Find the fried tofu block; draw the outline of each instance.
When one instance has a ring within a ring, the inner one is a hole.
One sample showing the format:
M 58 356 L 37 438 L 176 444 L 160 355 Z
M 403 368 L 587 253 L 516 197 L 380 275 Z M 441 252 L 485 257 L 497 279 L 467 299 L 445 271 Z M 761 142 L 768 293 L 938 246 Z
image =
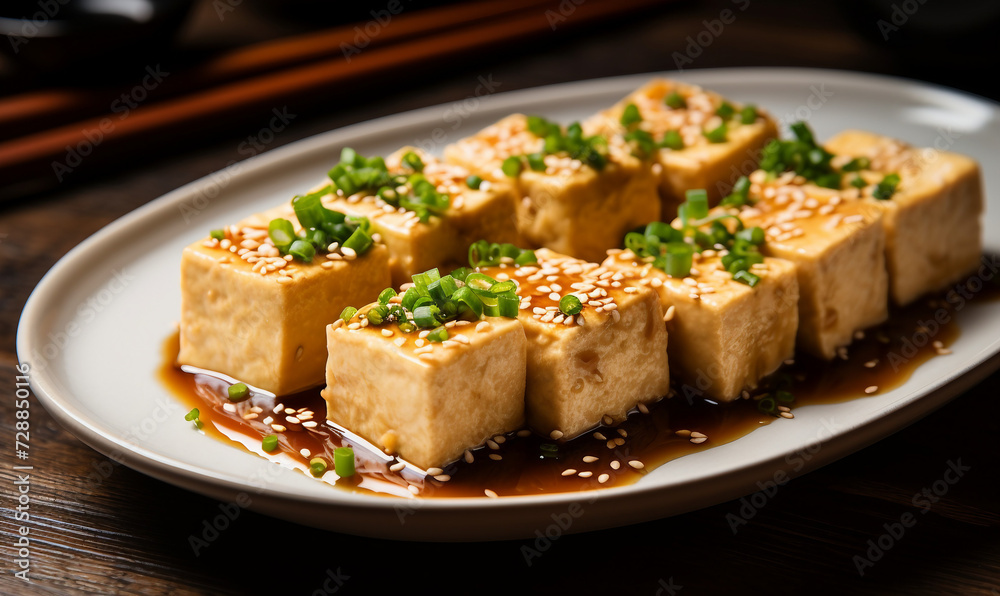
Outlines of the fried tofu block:
M 752 207 L 745 207 L 739 214 L 746 226 L 761 226 L 766 231 L 766 242 L 761 250 L 765 255 L 791 261 L 796 266 L 799 288 L 799 315 L 798 346 L 820 357 L 830 359 L 836 356 L 838 348 L 850 343 L 855 332 L 885 321 L 888 316 L 888 277 L 885 266 L 885 234 L 880 207 L 865 202 L 845 200 L 838 191 L 805 183 L 793 173 L 786 173 L 769 182 L 765 172 L 759 170 L 750 175 Z
M 589 134 L 604 134 L 618 139 L 627 131 L 620 121 L 627 104 L 635 104 L 643 120 L 636 126 L 652 134 L 654 142 L 661 143 L 668 131 L 676 131 L 683 142 L 683 149 L 660 148 L 656 150 L 654 171 L 658 177 L 664 222 L 676 216 L 677 208 L 685 199 L 685 192 L 690 189 L 707 189 L 712 205 L 726 194 L 738 178 L 756 167 L 761 148 L 778 134 L 776 123 L 766 112 L 757 108 L 755 121 L 742 124 L 741 115 L 743 105 L 728 101 L 735 111 L 732 117 L 726 119 L 727 131 L 724 142 L 710 142 L 704 133 L 718 127 L 724 120 L 715 113 L 726 99 L 716 93 L 696 86 L 665 79 L 653 79 L 610 108 L 595 115 L 584 122 L 584 130 Z M 684 100 L 684 105 L 676 108 L 667 105 L 666 99 L 675 93 Z
M 326 360 L 325 325 L 336 319 L 345 306 L 371 300 L 389 283 L 389 255 L 385 246 L 377 244 L 356 259 L 329 260 L 318 253 L 310 264 L 285 260 L 267 240 L 266 216 L 259 216 L 227 229 L 225 240 L 205 239 L 186 247 L 182 255 L 181 274 L 182 303 L 178 362 L 226 374 L 256 387 L 282 396 L 323 383 Z
M 558 252 L 589 260 L 601 260 L 607 248 L 618 245 L 625 233 L 644 222 L 656 219 L 661 215 L 655 180 L 647 162 L 634 158 L 625 146 L 609 146 L 607 164 L 599 171 L 562 152 L 544 156 L 545 171 L 536 171 L 526 168 L 515 178 L 520 200 L 516 202 L 518 230 L 528 244 L 547 247 Z M 500 167 L 505 158 L 541 152 L 545 142 L 529 131 L 526 115 L 514 114 L 472 136 L 445 148 L 445 161 L 463 166 L 483 177 L 498 181 L 506 179 Z
M 402 156 L 411 151 L 419 155 L 424 164 L 423 174 L 439 191 L 450 196 L 450 207 L 440 216 L 431 216 L 427 222 L 421 222 L 414 212 L 392 207 L 376 196 L 363 192 L 347 197 L 332 193 L 322 198 L 326 207 L 351 215 L 368 217 L 390 252 L 393 285 L 397 286 L 410 280 L 412 275 L 436 267 L 452 268 L 466 264 L 468 247 L 474 242 L 484 239 L 491 242 L 521 244 L 521 239 L 517 231 L 514 186 L 507 180 L 486 181 L 479 189 L 472 189 L 465 182 L 471 172 L 463 167 L 444 163 L 416 148 L 405 147 L 386 158 L 386 166 L 391 174 L 413 173 L 400 164 Z
M 733 280 L 714 251 L 706 251 L 704 255 L 697 253 L 690 275 L 684 278 L 675 278 L 639 259 L 629 250 L 612 250 L 602 266 L 619 273 L 610 278 L 632 287 L 649 287 L 657 291 L 665 314 L 670 341 L 668 351 L 672 374 L 685 385 L 678 392 L 685 395 L 705 395 L 721 401 L 731 401 L 739 397 L 743 390 L 757 388 L 759 381 L 779 368 L 783 361 L 794 356 L 795 340 L 798 324 L 798 283 L 794 265 L 783 259 L 765 258 L 764 263 L 753 266 L 751 272 L 759 276 L 759 282 L 753 287 Z
M 646 287 L 631 293 L 613 285 L 609 278 L 614 273 L 599 265 L 575 259 L 544 249 L 537 250 L 538 265 L 515 268 L 484 268 L 484 273 L 501 280 L 508 275 L 519 283 L 521 306 L 518 317 L 527 337 L 527 380 L 525 398 L 528 426 L 544 436 L 572 438 L 599 424 L 606 415 L 618 422 L 637 404 L 657 401 L 669 393 L 669 372 L 667 358 L 667 336 L 657 295 Z M 572 293 L 581 299 L 584 309 L 575 316 L 562 315 L 557 308 L 561 297 Z
M 518 429 L 523 426 L 526 359 L 526 340 L 521 326 L 516 319 L 489 317 L 476 323 L 460 322 L 450 329 L 450 339 L 443 343 L 427 343 L 415 333 L 403 334 L 395 324 L 363 327 L 357 314 L 348 325 L 339 321 L 327 328 L 328 349 L 327 386 L 321 393 L 327 404 L 327 418 L 362 436 L 374 444 L 422 468 L 442 467 L 462 456 L 464 450 L 481 445 L 490 437 Z M 387 338 L 383 330 L 393 332 Z
M 881 206 L 884 210 L 883 223 L 886 233 L 886 257 L 890 280 L 890 294 L 895 303 L 905 305 L 929 292 L 945 288 L 966 275 L 978 265 L 982 251 L 981 217 L 984 206 L 981 171 L 976 161 L 962 155 L 933 149 L 916 148 L 890 138 L 862 131 L 844 131 L 829 141 L 825 147 L 844 162 L 856 157 L 868 157 L 871 170 L 860 173 L 869 185 L 860 192 L 866 199 Z M 901 179 L 896 191 L 888 201 L 872 198 L 872 192 L 884 176 L 895 172 Z

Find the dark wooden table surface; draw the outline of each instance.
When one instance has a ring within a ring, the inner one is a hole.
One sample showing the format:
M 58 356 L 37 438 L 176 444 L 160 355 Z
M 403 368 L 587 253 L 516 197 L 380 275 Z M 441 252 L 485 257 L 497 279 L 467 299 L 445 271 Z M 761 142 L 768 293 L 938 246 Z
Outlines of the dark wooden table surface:
M 1000 594 L 1000 399 L 1000 374 L 994 374 L 932 415 L 866 449 L 787 484 L 734 534 L 729 515 L 740 515 L 741 501 L 727 502 L 684 515 L 624 528 L 562 537 L 529 567 L 520 549 L 529 541 L 468 544 L 412 544 L 339 535 L 288 523 L 246 511 L 209 547 L 194 555 L 188 538 L 218 512 L 218 503 L 119 466 L 99 485 L 86 480 L 109 461 L 56 424 L 31 398 L 30 583 L 15 578 L 19 522 L 13 519 L 18 487 L 13 465 L 15 367 L 14 334 L 24 301 L 45 272 L 72 247 L 113 220 L 164 193 L 243 158 L 236 147 L 257 124 L 247 123 L 246 130 L 227 130 L 202 137 L 182 151 L 123 166 L 118 171 L 0 207 L 0 367 L 4 398 L 0 403 L 3 440 L 0 494 L 2 504 L 0 593 L 232 593 L 236 594 L 439 593 L 815 593 Z M 981 76 L 952 56 L 953 68 L 923 61 L 863 31 L 876 23 L 847 24 L 862 17 L 817 3 L 727 2 L 681 4 L 643 18 L 495 56 L 446 75 L 431 67 L 423 80 L 399 86 L 373 99 L 360 98 L 334 111 L 313 110 L 280 133 L 267 150 L 319 132 L 399 111 L 472 96 L 478 74 L 491 73 L 505 91 L 562 81 L 674 68 L 674 55 L 726 7 L 748 5 L 689 66 L 796 65 L 886 72 L 943 82 L 995 98 L 995 57 L 986 56 Z M 256 15 L 252 3 L 218 23 L 210 2 L 203 2 L 183 38 L 192 45 L 208 37 L 233 43 L 295 30 L 296 25 Z M 913 498 L 943 479 L 951 461 L 969 469 L 924 515 Z M 883 553 L 859 573 L 857 556 L 864 557 L 881 536 Z M 882 537 L 908 514 L 918 521 L 892 540 Z

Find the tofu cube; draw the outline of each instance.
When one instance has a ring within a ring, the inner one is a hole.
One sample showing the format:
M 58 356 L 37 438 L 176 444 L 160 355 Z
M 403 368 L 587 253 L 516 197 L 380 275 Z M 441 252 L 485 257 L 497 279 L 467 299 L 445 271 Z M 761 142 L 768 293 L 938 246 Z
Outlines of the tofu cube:
M 795 173 L 788 172 L 769 182 L 764 171 L 751 174 L 751 206 L 739 212 L 745 226 L 761 226 L 766 232 L 766 242 L 762 248 L 764 255 L 789 260 L 795 265 L 799 288 L 799 315 L 798 346 L 821 358 L 831 359 L 837 355 L 837 348 L 850 344 L 855 332 L 885 321 L 888 316 L 888 277 L 885 265 L 885 234 L 880 207 L 866 202 L 846 199 L 839 191 L 808 184 L 797 184 Z
M 403 334 L 395 324 L 361 327 L 357 315 L 348 326 L 338 322 L 327 328 L 328 349 L 327 386 L 321 393 L 327 404 L 327 418 L 362 436 L 374 444 L 422 468 L 442 467 L 462 456 L 464 450 L 481 445 L 490 437 L 523 427 L 526 359 L 526 337 L 517 319 L 487 317 L 481 322 L 449 328 L 451 339 L 442 344 L 424 343 L 416 333 Z M 389 338 L 383 334 L 384 328 L 393 332 Z
M 667 358 L 667 336 L 657 295 L 645 287 L 632 294 L 612 286 L 608 278 L 614 273 L 599 265 L 575 259 L 544 249 L 537 250 L 538 265 L 510 268 L 484 268 L 485 273 L 499 279 L 508 274 L 519 283 L 518 294 L 522 302 L 518 317 L 527 338 L 527 380 L 525 396 L 527 423 L 534 431 L 546 436 L 572 438 L 599 424 L 606 415 L 620 422 L 636 404 L 657 401 L 669 393 L 669 372 Z M 576 316 L 565 316 L 558 311 L 559 298 L 572 293 L 580 298 L 583 308 Z
M 658 292 L 664 313 L 671 309 L 667 324 L 670 341 L 668 351 L 672 374 L 684 385 L 676 390 L 686 397 L 707 396 L 720 401 L 731 401 L 739 397 L 744 389 L 754 389 L 763 378 L 777 370 L 787 358 L 793 358 L 798 324 L 798 283 L 794 264 L 783 259 L 765 258 L 763 264 L 754 265 L 750 271 L 761 278 L 754 287 L 733 280 L 717 256 L 696 256 L 691 274 L 685 278 L 675 278 L 639 259 L 630 250 L 613 250 L 602 265 L 621 274 L 611 278 L 634 287 L 649 287 Z
M 310 264 L 284 260 L 272 244 L 260 244 L 267 238 L 267 227 L 254 227 L 249 220 L 241 225 L 228 227 L 226 240 L 203 240 L 186 247 L 182 255 L 181 272 L 182 303 L 178 362 L 228 375 L 281 396 L 322 384 L 326 361 L 326 325 L 337 318 L 345 306 L 370 301 L 389 284 L 389 254 L 385 246 L 377 244 L 356 259 L 331 261 L 318 253 Z M 270 220 L 260 215 L 259 221 Z
M 516 204 L 518 231 L 529 245 L 549 248 L 558 252 L 589 260 L 601 260 L 607 248 L 618 245 L 625 233 L 644 222 L 660 217 L 660 206 L 656 189 L 656 180 L 647 163 L 632 156 L 627 147 L 611 145 L 606 165 L 599 171 L 561 152 L 544 156 L 545 170 L 540 172 L 525 167 L 515 180 L 520 199 Z M 515 114 L 445 149 L 445 160 L 458 164 L 484 177 L 499 181 L 508 179 L 500 169 L 504 158 L 540 152 L 544 147 L 544 141 L 530 132 L 524 115 Z
M 835 136 L 825 146 L 843 162 L 856 157 L 868 157 L 872 170 L 860 173 L 869 184 L 862 192 L 867 200 L 882 207 L 886 241 L 886 258 L 890 281 L 890 295 L 896 304 L 905 305 L 927 293 L 942 289 L 961 279 L 978 265 L 982 252 L 981 216 L 984 206 L 981 171 L 976 161 L 962 155 L 934 149 L 919 149 L 887 137 L 860 131 L 847 131 Z M 884 176 L 895 172 L 901 179 L 896 191 L 888 201 L 872 198 L 872 192 Z
M 466 265 L 469 245 L 483 239 L 493 242 L 521 244 L 516 224 L 514 187 L 508 180 L 486 181 L 479 189 L 470 189 L 466 183 L 470 172 L 463 167 L 445 163 L 417 148 L 405 147 L 386 158 L 386 166 L 391 174 L 413 173 L 401 165 L 401 157 L 412 150 L 424 163 L 423 175 L 439 190 L 450 195 L 450 207 L 440 216 L 432 215 L 427 222 L 421 222 L 414 212 L 392 207 L 371 193 L 363 192 L 347 197 L 331 193 L 322 199 L 326 207 L 352 215 L 368 217 L 389 250 L 393 285 L 398 286 L 411 280 L 412 275 L 437 267 L 451 268 Z
M 724 120 L 715 113 L 726 99 L 718 94 L 696 86 L 665 79 L 653 79 L 610 108 L 590 117 L 583 125 L 588 134 L 603 134 L 616 139 L 625 134 L 627 129 L 620 122 L 627 104 L 635 104 L 643 120 L 636 126 L 652 134 L 654 142 L 661 143 L 667 131 L 676 131 L 683 142 L 682 149 L 660 148 L 654 154 L 664 222 L 676 216 L 677 208 L 685 199 L 685 192 L 690 189 L 707 189 L 712 205 L 728 192 L 737 179 L 753 170 L 758 162 L 761 148 L 771 139 L 776 138 L 778 133 L 775 121 L 763 110 L 757 109 L 757 118 L 751 123 L 743 124 L 741 118 L 742 104 L 729 101 L 735 110 L 734 115 L 726 119 L 727 133 L 724 142 L 712 142 L 703 134 L 718 127 Z M 666 99 L 675 93 L 683 99 L 684 105 L 676 108 L 667 105 Z

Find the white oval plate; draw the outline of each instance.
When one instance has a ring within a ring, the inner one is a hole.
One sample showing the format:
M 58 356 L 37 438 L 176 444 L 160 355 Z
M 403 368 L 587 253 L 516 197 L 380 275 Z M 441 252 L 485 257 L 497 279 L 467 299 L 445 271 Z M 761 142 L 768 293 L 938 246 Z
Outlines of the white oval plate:
M 317 527 L 369 536 L 424 540 L 479 540 L 530 537 L 559 520 L 571 519 L 571 532 L 622 525 L 681 513 L 748 494 L 781 470 L 797 475 L 855 451 L 913 422 L 979 381 L 1000 364 L 1000 304 L 972 302 L 958 313 L 962 332 L 950 355 L 925 362 L 904 385 L 880 395 L 839 404 L 800 407 L 793 421 L 778 421 L 731 443 L 683 457 L 652 471 L 635 485 L 578 493 L 493 499 L 481 498 L 408 500 L 344 492 L 193 431 L 181 406 L 156 379 L 162 343 L 179 317 L 179 264 L 182 248 L 210 230 L 288 199 L 321 178 L 346 144 L 365 154 L 387 153 L 407 143 L 435 150 L 512 112 L 538 113 L 568 123 L 613 103 L 654 75 L 641 75 L 565 84 L 489 96 L 466 102 L 463 111 L 451 106 L 429 107 L 325 133 L 267 153 L 176 190 L 114 222 L 71 251 L 49 271 L 26 303 L 17 332 L 18 358 L 32 366 L 31 383 L 40 401 L 59 422 L 91 447 L 150 476 L 223 500 L 235 500 L 263 513 Z M 821 139 L 847 128 L 867 129 L 926 146 L 936 146 L 971 155 L 984 163 L 987 194 L 1000 195 L 1000 173 L 990 166 L 1000 152 L 1000 110 L 996 104 L 966 94 L 911 81 L 836 71 L 788 69 L 725 69 L 663 74 L 711 88 L 731 98 L 764 106 L 784 123 L 807 118 Z M 1000 210 L 991 204 L 985 222 L 987 252 L 1000 253 Z

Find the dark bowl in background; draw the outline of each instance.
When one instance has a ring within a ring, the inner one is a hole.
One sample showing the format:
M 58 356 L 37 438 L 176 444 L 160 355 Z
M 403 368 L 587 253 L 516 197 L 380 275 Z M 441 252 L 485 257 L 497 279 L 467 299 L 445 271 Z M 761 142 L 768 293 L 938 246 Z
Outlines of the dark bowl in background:
M 0 49 L 22 74 L 59 72 L 88 75 L 138 64 L 146 64 L 171 44 L 193 5 L 195 0 L 3 0 L 0 4 Z

